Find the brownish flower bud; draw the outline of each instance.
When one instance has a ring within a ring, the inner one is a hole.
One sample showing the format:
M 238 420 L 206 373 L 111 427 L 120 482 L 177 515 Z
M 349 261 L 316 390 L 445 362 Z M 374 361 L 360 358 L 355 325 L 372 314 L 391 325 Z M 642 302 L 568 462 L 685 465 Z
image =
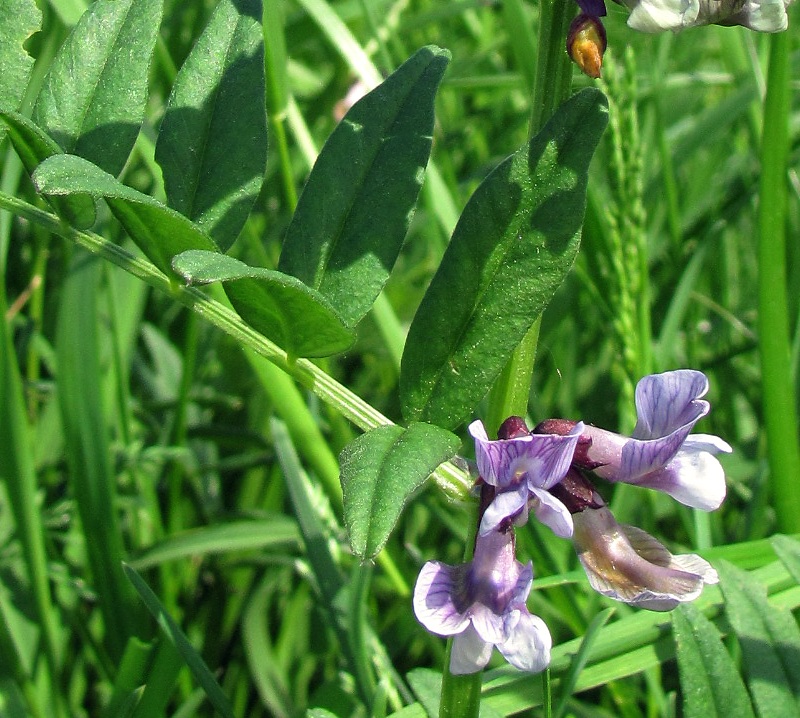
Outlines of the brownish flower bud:
M 504 421 L 498 430 L 498 440 L 508 440 L 526 436 L 530 433 L 525 423 L 524 419 L 518 416 L 511 416 Z
M 581 13 L 571 23 L 566 43 L 567 51 L 571 58 L 579 67 L 583 73 L 595 79 L 600 78 L 601 72 L 603 55 L 607 46 L 606 32 L 602 23 L 599 18 Z

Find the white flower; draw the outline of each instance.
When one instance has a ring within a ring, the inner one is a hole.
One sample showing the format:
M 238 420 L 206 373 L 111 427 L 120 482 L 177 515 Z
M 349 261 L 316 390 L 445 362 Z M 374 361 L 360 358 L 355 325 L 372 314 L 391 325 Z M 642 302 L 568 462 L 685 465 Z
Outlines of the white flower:
M 711 24 L 728 25 L 741 25 L 750 29 L 763 32 L 779 32 L 787 29 L 788 23 L 786 9 L 793 0 L 621 0 L 631 11 L 627 24 L 632 28 L 644 32 L 676 31 L 692 27 Z

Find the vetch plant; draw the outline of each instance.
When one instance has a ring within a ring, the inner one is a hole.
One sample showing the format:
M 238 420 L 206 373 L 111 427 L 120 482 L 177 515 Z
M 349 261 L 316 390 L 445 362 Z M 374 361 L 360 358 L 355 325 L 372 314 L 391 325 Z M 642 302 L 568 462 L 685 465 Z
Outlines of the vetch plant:
M 589 77 L 600 78 L 607 43 L 604 0 L 540 0 L 537 14 L 522 0 L 480 3 L 217 0 L 188 10 L 157 0 L 96 0 L 81 14 L 66 3 L 0 2 L 0 137 L 3 153 L 0 229 L 0 565 L 10 580 L 0 592 L 0 703 L 18 715 L 201 715 L 203 695 L 226 718 L 246 710 L 256 716 L 477 716 L 480 711 L 519 716 L 543 704 L 547 715 L 592 714 L 623 703 L 632 716 L 673 704 L 676 679 L 652 680 L 677 656 L 685 717 L 796 713 L 798 627 L 800 549 L 790 538 L 763 541 L 770 530 L 800 532 L 796 406 L 786 328 L 796 324 L 785 286 L 785 233 L 798 214 L 786 211 L 790 44 L 779 32 L 773 41 L 764 122 L 752 122 L 763 89 L 741 63 L 763 54 L 701 40 L 647 48 L 647 95 L 638 94 L 635 63 L 625 61 L 630 81 L 608 71 L 605 84 L 572 92 L 572 58 Z M 630 26 L 647 31 L 719 23 L 777 32 L 788 25 L 789 2 L 627 2 Z M 722 397 L 713 417 L 725 438 L 693 431 L 709 413 L 707 375 L 696 370 L 652 371 L 688 364 L 705 367 Z M 695 71 L 706 50 L 730 63 L 720 81 Z M 612 623 L 591 590 L 630 606 L 675 616 L 621 610 Z M 750 262 L 750 207 L 758 205 L 760 260 Z M 745 284 L 758 264 L 761 292 L 757 309 Z M 456 454 L 471 437 L 477 474 Z M 647 133 L 638 133 L 636 106 L 653 113 Z M 745 152 L 760 126 L 765 131 L 759 158 Z M 546 419 L 530 431 L 526 419 L 555 413 L 582 419 Z M 712 83 L 725 104 L 707 103 L 702 83 Z M 433 24 L 450 50 L 424 43 Z M 185 684 L 185 665 L 202 693 Z

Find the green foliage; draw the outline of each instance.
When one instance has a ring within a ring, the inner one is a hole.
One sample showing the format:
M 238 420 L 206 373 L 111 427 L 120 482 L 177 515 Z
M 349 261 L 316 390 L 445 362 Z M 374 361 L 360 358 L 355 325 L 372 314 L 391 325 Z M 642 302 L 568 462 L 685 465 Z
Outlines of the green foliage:
M 148 72 L 162 12 L 162 0 L 97 0 L 83 15 L 55 57 L 37 98 L 33 113 L 34 122 L 52 137 L 64 151 L 81 156 L 113 175 L 120 174 L 138 135 L 147 102 Z
M 607 107 L 602 93 L 587 89 L 571 98 L 527 145 L 499 165 L 478 188 L 463 212 L 441 264 L 415 316 L 404 351 L 400 387 L 404 416 L 409 420 L 423 420 L 453 429 L 467 419 L 491 386 L 514 350 L 565 278 L 578 252 L 589 163 L 607 122 Z
M 61 148 L 50 136 L 30 120 L 19 113 L 0 111 L 0 117 L 8 128 L 9 136 L 16 152 L 28 173 L 32 175 L 38 165 L 51 156 L 61 153 Z M 90 197 L 78 195 L 65 197 L 54 195 L 45 198 L 58 214 L 77 228 L 84 229 L 94 224 L 96 217 L 95 205 Z
M 339 457 L 344 503 L 344 520 L 353 552 L 363 558 L 372 558 L 383 548 L 404 506 L 412 494 L 429 476 L 437 466 L 454 455 L 460 444 L 458 437 L 436 426 L 420 423 L 412 423 L 406 428 L 395 426 L 384 426 L 365 433 L 349 444 Z
M 727 651 L 715 626 L 694 607 L 688 604 L 678 608 L 673 614 L 673 628 L 675 636 L 677 659 L 680 670 L 684 715 L 690 718 L 736 715 L 748 718 L 754 715 L 749 697 L 731 656 Z
M 327 356 L 347 349 L 353 342 L 353 333 L 345 325 L 334 307 L 320 294 L 293 277 L 276 271 L 251 267 L 236 259 L 215 252 L 187 251 L 173 258 L 173 269 L 189 283 L 203 284 L 218 281 L 223 283 L 229 299 L 240 315 L 254 328 L 272 339 L 292 356 Z
M 181 68 L 168 101 L 155 149 L 155 157 L 162 169 L 169 205 L 198 224 L 226 252 L 232 245 L 245 223 L 260 190 L 266 166 L 267 148 L 264 54 L 261 26 L 261 0 L 224 0 L 217 5 L 209 23 Z
M 460 420 L 489 414 L 481 400 L 517 336 L 544 307 L 527 420 L 561 416 L 624 429 L 632 405 L 618 389 L 642 370 L 695 366 L 710 375 L 712 412 L 697 429 L 724 437 L 736 451 L 723 459 L 730 491 L 720 511 L 703 516 L 637 487 L 600 486 L 620 519 L 646 528 L 673 549 L 700 552 L 720 569 L 722 583 L 671 616 L 614 606 L 591 592 L 569 544 L 532 524 L 516 533 L 519 558 L 533 560 L 536 579 L 528 604 L 553 633 L 551 699 L 556 715 L 634 718 L 723 714 L 790 715 L 797 713 L 800 544 L 788 536 L 769 538 L 792 514 L 793 484 L 775 492 L 766 459 L 762 379 L 770 380 L 789 404 L 800 358 L 798 257 L 788 244 L 785 301 L 769 278 L 762 285 L 788 313 L 790 378 L 763 375 L 757 352 L 758 274 L 773 268 L 757 260 L 756 206 L 771 216 L 771 234 L 800 235 L 800 212 L 790 170 L 797 165 L 799 96 L 765 70 L 769 38 L 724 27 L 646 38 L 625 28 L 623 10 L 610 8 L 603 85 L 616 126 L 598 141 L 605 115 L 597 93 L 578 95 L 571 142 L 580 162 L 551 164 L 565 193 L 497 232 L 518 195 L 546 197 L 551 176 L 529 175 L 526 159 L 532 83 L 548 73 L 536 60 L 540 13 L 529 3 L 278 0 L 260 8 L 252 0 L 192 3 L 120 0 L 31 2 L 0 2 L 0 289 L 0 706 L 11 716 L 175 718 L 220 715 L 214 703 L 236 716 L 384 716 L 419 718 L 438 713 L 445 644 L 414 621 L 410 593 L 423 560 L 461 561 L 474 518 L 470 475 L 443 460 L 459 446 L 453 434 L 432 425 L 398 426 L 402 418 L 440 422 L 466 439 Z M 484 717 L 538 714 L 546 701 L 541 677 L 524 675 L 495 659 L 477 681 Z M 334 110 L 357 78 L 373 89 L 337 127 Z M 765 78 L 774 91 L 769 127 L 777 132 L 760 153 Z M 520 251 L 516 232 L 541 253 L 490 275 L 496 264 Z M 786 205 L 786 216 L 771 211 L 758 185 L 762 172 L 770 177 L 770 198 Z M 405 331 L 416 311 L 402 371 L 402 402 L 397 393 Z M 422 300 L 452 237 L 445 268 Z M 511 166 L 520 174 L 492 187 Z M 547 38 L 563 54 L 563 33 Z M 433 469 L 431 487 L 414 492 Z M 590 83 L 575 75 L 574 91 Z
M 369 310 L 386 282 L 398 256 L 414 211 L 431 148 L 434 121 L 433 106 L 436 92 L 449 60 L 449 52 L 430 46 L 418 51 L 378 87 L 356 103 L 328 139 L 309 177 L 286 235 L 279 266 L 282 271 L 297 277 L 329 299 L 339 310 L 348 326 L 356 325 Z
M 86 160 L 72 155 L 56 155 L 43 162 L 33 174 L 33 180 L 38 190 L 45 195 L 87 195 L 104 198 L 112 212 L 145 255 L 163 272 L 170 273 L 172 256 L 189 249 L 216 250 L 215 242 L 189 219 L 145 194 L 124 185 L 109 174 Z
M 3 70 L 0 74 L 0 108 L 16 111 L 21 101 L 33 67 L 34 59 L 25 51 L 23 44 L 31 35 L 40 29 L 42 15 L 33 0 L 15 0 L 1 3 L 0 8 L 0 66 Z M 5 129 L 0 125 L 0 142 L 5 134 Z

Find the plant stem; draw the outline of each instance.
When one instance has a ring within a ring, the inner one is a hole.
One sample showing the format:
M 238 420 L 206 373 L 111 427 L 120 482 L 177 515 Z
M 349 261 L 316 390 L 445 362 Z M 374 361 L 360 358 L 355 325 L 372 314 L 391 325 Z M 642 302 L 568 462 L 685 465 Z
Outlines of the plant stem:
M 530 138 L 537 134 L 559 106 L 569 96 L 572 74 L 572 65 L 565 49 L 565 42 L 569 26 L 575 13 L 575 5 L 564 0 L 540 0 L 540 11 L 536 71 L 529 128 Z M 527 408 L 541 321 L 540 316 L 533 323 L 530 329 L 507 363 L 491 391 L 486 424 L 491 437 L 505 418 L 514 414 L 525 417 Z
M 765 102 L 761 156 L 762 169 L 759 193 L 758 225 L 759 229 L 759 301 L 758 324 L 764 421 L 766 432 L 770 480 L 779 531 L 787 533 L 800 531 L 800 491 L 796 482 L 800 476 L 800 447 L 798 443 L 798 420 L 791 374 L 786 266 L 786 176 L 788 153 L 788 120 L 790 113 L 790 36 L 787 31 L 771 37 L 767 90 Z
M 342 415 L 364 431 L 393 423 L 364 400 L 339 383 L 307 359 L 290 360 L 284 351 L 248 325 L 234 312 L 208 296 L 198 288 L 180 284 L 176 278 L 170 279 L 148 261 L 134 255 L 97 234 L 76 230 L 49 213 L 13 196 L 0 192 L 0 206 L 39 225 L 124 269 L 156 289 L 168 294 L 176 301 L 188 307 L 233 338 L 240 346 L 247 347 L 266 358 L 315 394 L 323 401 L 337 409 Z M 473 482 L 465 472 L 449 463 L 445 463 L 433 473 L 437 485 L 451 498 L 464 501 Z

